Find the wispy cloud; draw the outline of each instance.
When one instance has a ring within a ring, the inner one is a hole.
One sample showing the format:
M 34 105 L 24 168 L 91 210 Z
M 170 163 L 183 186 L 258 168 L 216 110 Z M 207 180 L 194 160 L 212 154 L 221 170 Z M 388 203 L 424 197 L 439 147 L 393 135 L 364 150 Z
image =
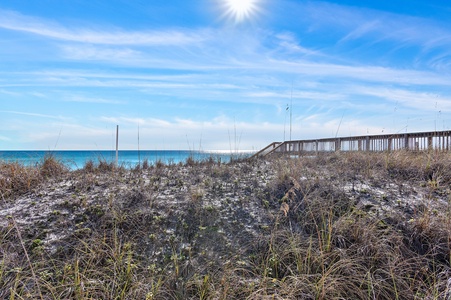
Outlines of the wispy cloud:
M 49 115 L 36 113 L 23 112 L 17 111 L 10 111 L 0 110 L 0 113 L 13 114 L 18 115 L 22 115 L 26 116 L 43 118 L 50 119 L 63 120 L 67 120 L 67 118 L 60 116 Z
M 39 92 L 30 92 L 29 94 L 35 97 L 40 98 L 46 98 L 46 94 Z
M 16 12 L 0 10 L 0 28 L 24 32 L 58 40 L 95 44 L 122 45 L 183 45 L 200 42 L 205 39 L 205 32 L 201 32 L 194 30 L 180 30 L 170 29 L 162 31 L 128 31 L 113 27 L 107 29 L 79 28 L 74 29 L 69 27 L 63 26 L 58 23 L 23 15 Z
M 313 50 L 302 46 L 293 33 L 289 32 L 283 32 L 281 33 L 276 33 L 274 36 L 275 40 L 278 41 L 279 47 L 284 51 L 291 53 L 295 53 L 307 56 L 324 56 L 324 54 L 317 50 Z
M 365 64 L 328 62 L 333 57 L 315 49 L 311 49 L 300 44 L 295 34 L 288 31 L 278 32 L 262 31 L 257 39 L 255 34 L 220 28 L 200 29 L 177 29 L 157 31 L 128 31 L 116 28 L 96 29 L 70 27 L 8 11 L 0 10 L 0 27 L 7 29 L 28 32 L 49 38 L 69 42 L 58 45 L 65 59 L 92 62 L 103 62 L 134 67 L 210 73 L 214 71 L 221 72 L 224 77 L 226 72 L 245 70 L 259 73 L 264 72 L 274 72 L 312 77 L 347 78 L 364 81 L 397 83 L 402 84 L 449 85 L 449 79 L 433 72 L 375 66 Z M 325 28 L 332 26 L 340 28 L 345 32 L 340 41 L 344 42 L 371 36 L 371 42 L 390 39 L 418 45 L 425 49 L 441 46 L 451 46 L 451 32 L 424 19 L 403 16 L 330 4 L 317 2 L 299 6 L 307 11 L 302 14 Z M 435 54 L 436 59 L 431 59 L 430 66 L 445 69 L 451 59 L 449 49 L 439 54 Z M 91 81 L 77 82 L 77 80 L 60 78 L 62 83 L 70 85 L 80 84 L 90 86 L 108 86 L 108 82 Z M 153 87 L 152 83 L 128 82 L 129 86 Z M 176 55 L 165 46 L 183 46 L 177 50 Z M 114 85 L 124 82 L 109 82 Z M 140 46 L 153 46 L 145 49 Z
M 328 101 L 339 100 L 343 100 L 347 97 L 345 95 L 335 92 L 329 92 L 323 91 L 325 92 L 303 91 L 294 91 L 292 94 L 289 90 L 284 94 L 267 91 L 268 92 L 253 92 L 245 95 L 252 98 L 262 98 L 279 99 L 290 100 L 288 99 L 313 100 L 323 100 Z
M 115 100 L 98 98 L 93 98 L 81 96 L 69 96 L 71 97 L 67 97 L 62 101 L 69 102 L 89 103 L 109 104 L 126 104 L 126 102 L 124 101 Z
M 0 94 L 5 94 L 3 95 L 11 96 L 15 97 L 20 95 L 20 93 L 10 91 L 2 89 L 0 89 Z
M 343 39 L 356 39 L 366 37 L 370 34 L 374 34 L 378 36 L 382 39 L 391 39 L 413 43 L 424 46 L 433 46 L 448 45 L 451 40 L 451 31 L 436 21 L 430 19 L 386 12 L 364 8 L 361 8 L 316 1 L 298 5 L 299 9 L 303 11 L 303 16 L 314 22 L 317 28 L 325 28 L 344 29 L 348 31 Z
M 100 46 L 95 47 L 91 45 L 79 46 L 81 45 L 63 45 L 59 47 L 63 51 L 63 55 L 67 58 L 75 60 L 80 60 L 109 61 L 113 61 L 118 62 L 123 61 L 130 62 L 130 60 L 136 61 L 137 60 L 142 60 L 142 55 L 140 51 L 135 50 L 127 48 L 120 48 L 120 49 L 109 47 L 104 46 L 100 47 Z
M 141 75 L 139 69 L 119 75 L 113 72 L 96 73 L 88 70 L 70 71 L 30 72 L 28 78 L 20 80 L 22 84 L 41 85 L 90 86 L 109 87 L 120 86 L 146 88 L 197 88 L 202 89 L 210 85 L 210 88 L 226 88 L 237 89 L 244 84 L 254 85 L 255 83 L 275 85 L 276 81 L 268 79 L 266 73 L 272 73 L 281 84 L 279 75 L 303 76 L 303 80 L 314 82 L 319 79 L 331 78 L 335 80 L 346 79 L 353 79 L 360 82 L 384 83 L 410 85 L 449 86 L 451 75 L 441 74 L 426 70 L 404 69 L 366 65 L 349 65 L 333 63 L 323 63 L 304 60 L 293 61 L 267 57 L 263 58 L 260 54 L 256 54 L 256 59 L 239 63 L 231 59 L 229 63 L 229 70 L 224 70 L 219 66 L 204 62 L 200 64 L 176 60 L 170 61 L 164 56 L 161 61 L 169 61 L 165 68 L 188 71 L 194 73 L 186 75 Z M 231 71 L 235 66 L 235 72 L 242 70 L 253 71 L 252 76 L 242 75 L 236 75 Z M 144 61 L 143 65 L 156 68 L 162 66 L 161 62 L 153 66 L 152 61 Z M 0 86 L 10 86 L 10 83 L 0 83 Z M 23 72 L 21 76 L 27 76 Z M 35 75 L 40 75 L 37 79 Z
M 109 123 L 114 124 L 123 124 L 144 126 L 148 126 L 161 128 L 168 127 L 172 124 L 170 122 L 166 120 L 155 118 L 143 118 L 121 117 L 108 117 L 104 116 L 99 118 L 100 121 Z
M 303 21 L 309 23 L 309 27 L 312 31 L 311 35 L 320 34 L 324 31 L 333 31 L 336 38 L 336 46 L 344 50 L 341 55 L 346 58 L 348 53 L 359 53 L 362 59 L 368 58 L 373 61 L 385 62 L 390 61 L 392 65 L 398 65 L 402 67 L 416 63 L 421 67 L 440 70 L 435 64 L 426 64 L 430 58 L 438 55 L 447 57 L 447 61 L 451 61 L 451 29 L 448 24 L 425 16 L 420 17 L 353 6 L 349 6 L 317 1 L 303 2 L 297 6 L 298 12 L 302 17 Z M 347 58 L 353 60 L 352 56 Z M 366 52 L 367 56 L 362 55 Z
M 136 67 L 159 68 L 197 72 L 197 78 L 206 77 L 207 81 L 213 71 L 221 72 L 224 79 L 228 77 L 232 82 L 238 79 L 243 82 L 244 76 L 237 77 L 232 74 L 232 70 L 237 71 L 244 70 L 256 72 L 253 78 L 267 76 L 262 72 L 277 74 L 293 74 L 305 76 L 311 80 L 315 78 L 348 78 L 360 81 L 383 82 L 388 83 L 448 86 L 451 75 L 438 74 L 432 71 L 411 69 L 399 69 L 374 65 L 356 64 L 344 64 L 324 62 L 317 62 L 305 59 L 288 60 L 272 54 L 272 50 L 268 48 L 263 51 L 260 47 L 252 50 L 253 55 L 226 57 L 219 52 L 217 58 L 212 58 L 208 50 L 197 50 L 195 57 L 188 53 L 179 57 L 174 57 L 164 51 L 160 52 L 142 53 L 138 55 L 131 54 L 131 60 L 118 58 L 113 55 L 109 56 L 101 56 L 102 49 L 96 50 L 94 55 L 89 54 L 93 47 L 89 45 L 90 49 L 86 57 L 81 54 L 76 58 L 89 60 L 97 58 L 104 61 L 120 62 Z M 198 72 L 209 72 L 208 76 Z M 84 49 L 77 49 L 82 54 Z M 446 61 L 446 56 L 439 61 Z M 250 53 L 249 47 L 246 51 Z M 210 60 L 205 58 L 210 56 Z M 143 85 L 141 82 L 136 84 Z
M 371 33 L 376 31 L 380 31 L 381 24 L 379 23 L 382 21 L 376 20 L 370 20 L 372 21 L 367 21 L 362 23 L 356 28 L 349 32 L 346 36 L 342 38 L 339 42 L 344 42 L 349 40 L 358 39 L 362 37 L 366 36 Z
M 408 90 L 388 88 L 360 88 L 359 92 L 364 95 L 368 95 L 377 97 L 385 99 L 390 101 L 399 103 L 406 107 L 410 107 L 424 111 L 436 111 L 440 110 L 444 112 L 451 112 L 451 98 L 445 96 L 440 95 L 440 93 L 428 92 L 413 92 Z

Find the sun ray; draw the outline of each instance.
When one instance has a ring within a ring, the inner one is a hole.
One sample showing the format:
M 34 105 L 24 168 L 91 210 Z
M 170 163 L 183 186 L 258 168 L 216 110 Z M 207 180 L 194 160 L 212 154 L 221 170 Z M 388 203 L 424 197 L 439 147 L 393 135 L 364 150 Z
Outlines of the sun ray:
M 259 11 L 258 0 L 224 0 L 223 6 L 224 4 L 225 10 L 224 15 L 230 18 L 234 19 L 235 22 L 238 23 L 250 18 L 254 15 Z

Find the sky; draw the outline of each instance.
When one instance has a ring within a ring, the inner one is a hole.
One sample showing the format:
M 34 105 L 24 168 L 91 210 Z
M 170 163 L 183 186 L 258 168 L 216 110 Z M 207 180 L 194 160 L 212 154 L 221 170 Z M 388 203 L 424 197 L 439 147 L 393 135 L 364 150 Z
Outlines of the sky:
M 31 1 L 1 0 L 0 5 L 0 150 L 109 150 L 115 148 L 115 130 L 119 124 L 119 149 L 194 150 L 258 150 L 275 141 L 442 130 L 451 130 L 451 2 L 440 0 L 349 0 L 337 1 L 271 0 L 49 0 Z

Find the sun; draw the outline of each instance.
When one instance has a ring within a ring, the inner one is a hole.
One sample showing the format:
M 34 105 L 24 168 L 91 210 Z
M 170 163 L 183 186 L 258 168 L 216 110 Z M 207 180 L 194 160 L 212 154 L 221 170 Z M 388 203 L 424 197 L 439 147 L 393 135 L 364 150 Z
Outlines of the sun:
M 225 11 L 224 15 L 235 20 L 236 24 L 250 18 L 259 11 L 258 0 L 223 0 L 224 2 Z

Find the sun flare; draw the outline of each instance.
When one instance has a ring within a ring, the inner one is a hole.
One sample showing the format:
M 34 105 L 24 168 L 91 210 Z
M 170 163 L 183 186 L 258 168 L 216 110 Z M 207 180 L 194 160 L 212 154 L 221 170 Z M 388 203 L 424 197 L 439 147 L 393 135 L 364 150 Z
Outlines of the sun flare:
M 257 4 L 258 0 L 225 0 L 224 6 L 226 10 L 225 15 L 232 18 L 237 22 L 240 22 L 251 17 L 253 15 L 258 11 L 258 6 Z

